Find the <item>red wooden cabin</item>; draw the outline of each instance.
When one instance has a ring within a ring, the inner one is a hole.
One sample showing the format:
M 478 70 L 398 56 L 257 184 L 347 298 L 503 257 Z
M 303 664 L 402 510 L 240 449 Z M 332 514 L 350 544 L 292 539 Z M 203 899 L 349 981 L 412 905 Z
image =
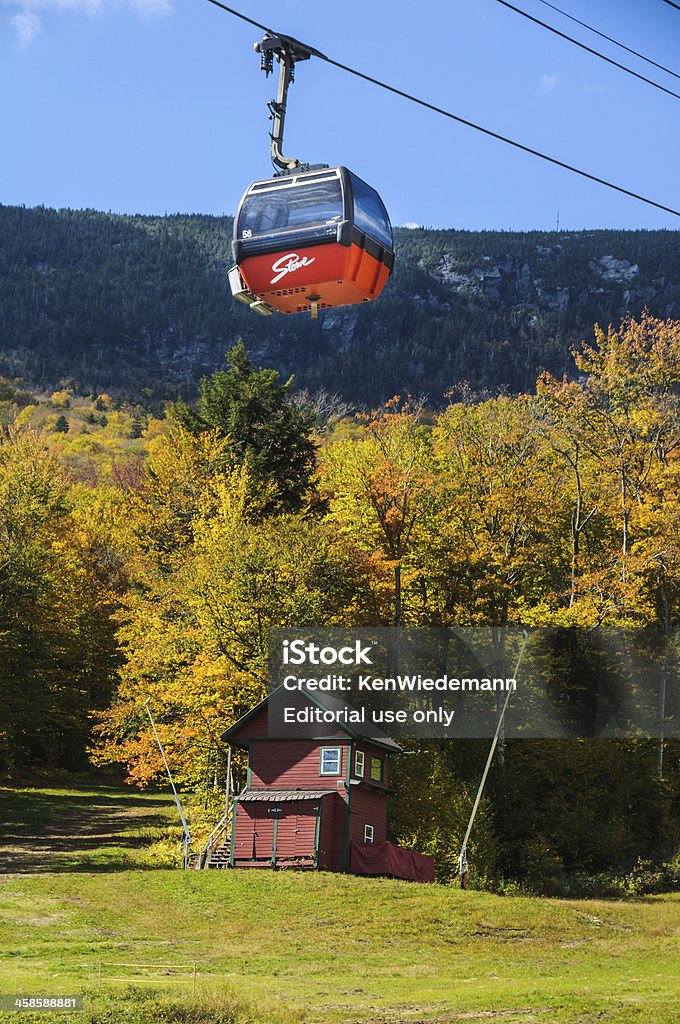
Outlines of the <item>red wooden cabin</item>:
M 336 871 L 358 870 L 352 861 L 361 862 L 351 849 L 382 846 L 398 849 L 386 843 L 389 788 L 388 758 L 402 749 L 393 740 L 377 730 L 366 731 L 354 725 L 319 725 L 296 730 L 282 724 L 282 715 L 272 713 L 271 703 L 282 697 L 277 690 L 222 735 L 229 744 L 248 751 L 247 787 L 235 798 L 229 863 L 233 867 L 295 867 Z M 349 707 L 337 698 L 303 691 L 285 695 L 285 706 L 331 708 Z M 368 868 L 360 873 L 388 873 L 410 878 L 397 870 L 381 871 Z

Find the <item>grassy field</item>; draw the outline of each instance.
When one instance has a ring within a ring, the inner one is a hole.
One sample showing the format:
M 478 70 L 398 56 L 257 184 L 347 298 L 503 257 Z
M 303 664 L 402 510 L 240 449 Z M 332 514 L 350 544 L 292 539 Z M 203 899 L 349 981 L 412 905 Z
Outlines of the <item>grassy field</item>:
M 101 858 L 97 872 L 72 854 L 68 869 L 24 873 L 16 862 L 10 872 L 0 853 L 0 993 L 86 993 L 86 1020 L 98 1024 L 187 1021 L 196 1024 L 256 1022 L 368 1022 L 491 1021 L 557 1024 L 676 1024 L 680 1017 L 680 894 L 628 902 L 584 902 L 502 897 L 441 887 L 322 874 L 217 871 L 200 872 L 125 870 L 112 858 Z M 192 964 L 197 969 L 196 992 L 192 997 Z M 16 1013 L 0 1019 L 18 1020 Z
M 148 860 L 147 852 L 150 844 L 162 837 L 168 825 L 176 822 L 177 812 L 166 794 L 142 793 L 136 790 L 84 785 L 79 787 L 35 788 L 11 788 L 0 785 L 0 873 L 84 870 L 112 870 L 140 866 Z

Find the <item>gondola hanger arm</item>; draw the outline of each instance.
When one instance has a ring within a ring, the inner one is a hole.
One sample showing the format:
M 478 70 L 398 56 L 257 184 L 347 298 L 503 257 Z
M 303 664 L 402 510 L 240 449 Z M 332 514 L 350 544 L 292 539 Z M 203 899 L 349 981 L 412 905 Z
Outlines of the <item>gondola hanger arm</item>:
M 271 134 L 271 160 L 282 173 L 287 174 L 300 170 L 310 169 L 310 165 L 304 164 L 298 159 L 285 156 L 283 152 L 283 140 L 288 91 L 295 78 L 295 63 L 316 56 L 325 59 L 321 52 L 289 36 L 278 34 L 269 34 L 264 37 L 262 41 L 255 43 L 254 50 L 261 55 L 261 68 L 267 76 L 274 71 L 274 56 L 279 64 L 279 80 L 277 98 L 269 102 L 268 107 L 273 124 Z M 328 165 L 312 165 L 318 167 Z

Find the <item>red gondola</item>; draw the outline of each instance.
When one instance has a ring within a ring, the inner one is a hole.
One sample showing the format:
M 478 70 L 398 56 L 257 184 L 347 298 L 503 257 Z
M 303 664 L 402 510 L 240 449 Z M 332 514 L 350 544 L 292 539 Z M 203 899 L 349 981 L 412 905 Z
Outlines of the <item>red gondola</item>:
M 268 37 L 256 47 L 262 54 L 262 66 L 267 73 L 273 69 L 273 55 L 280 61 L 281 71 L 278 99 L 270 104 L 274 125 L 272 133 L 272 160 L 281 170 L 275 177 L 253 183 L 244 194 L 234 225 L 233 254 L 236 263 L 228 277 L 234 297 L 250 305 L 254 311 L 268 315 L 276 310 L 286 313 L 310 312 L 315 318 L 319 309 L 370 301 L 378 297 L 390 275 L 394 261 L 392 231 L 387 211 L 377 192 L 345 167 L 312 166 L 284 157 L 281 151 L 287 92 L 296 62 L 317 52 L 287 37 Z

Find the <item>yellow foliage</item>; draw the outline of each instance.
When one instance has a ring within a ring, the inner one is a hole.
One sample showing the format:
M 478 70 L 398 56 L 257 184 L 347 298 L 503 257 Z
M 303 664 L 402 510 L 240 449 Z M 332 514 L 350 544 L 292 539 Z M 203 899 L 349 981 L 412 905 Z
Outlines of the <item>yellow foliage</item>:
M 67 389 L 63 389 L 52 393 L 50 397 L 50 404 L 54 407 L 60 409 L 70 409 L 72 393 Z

